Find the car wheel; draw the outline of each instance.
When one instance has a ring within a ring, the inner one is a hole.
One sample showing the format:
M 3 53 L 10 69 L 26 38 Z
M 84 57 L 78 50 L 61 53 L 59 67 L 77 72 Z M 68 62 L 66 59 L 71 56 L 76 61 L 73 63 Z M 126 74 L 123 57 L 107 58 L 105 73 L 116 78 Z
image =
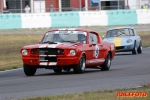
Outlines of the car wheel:
M 33 66 L 25 65 L 24 63 L 23 67 L 25 75 L 29 76 L 33 76 L 36 72 L 37 68 Z
M 141 42 L 138 48 L 137 51 L 140 55 L 142 52 L 142 43 Z
M 83 54 L 79 62 L 76 66 L 73 67 L 74 73 L 83 73 L 85 71 L 86 61 L 85 56 Z
M 101 69 L 102 71 L 106 71 L 110 69 L 111 64 L 111 60 L 110 53 L 108 53 L 108 54 L 103 65 L 101 65 Z
M 136 41 L 134 44 L 134 47 L 132 51 L 132 54 L 137 54 L 137 52 Z
M 62 69 L 53 69 L 55 73 L 58 73 L 62 72 Z

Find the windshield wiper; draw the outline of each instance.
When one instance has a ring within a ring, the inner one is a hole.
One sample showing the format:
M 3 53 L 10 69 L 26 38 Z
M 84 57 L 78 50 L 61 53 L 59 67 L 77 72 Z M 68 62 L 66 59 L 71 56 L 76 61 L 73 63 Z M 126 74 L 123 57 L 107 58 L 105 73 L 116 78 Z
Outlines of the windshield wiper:
M 44 43 L 54 44 L 58 44 L 56 42 L 50 41 L 44 41 L 46 42 L 41 42 Z
M 75 43 L 77 41 L 60 41 L 63 42 L 71 42 Z

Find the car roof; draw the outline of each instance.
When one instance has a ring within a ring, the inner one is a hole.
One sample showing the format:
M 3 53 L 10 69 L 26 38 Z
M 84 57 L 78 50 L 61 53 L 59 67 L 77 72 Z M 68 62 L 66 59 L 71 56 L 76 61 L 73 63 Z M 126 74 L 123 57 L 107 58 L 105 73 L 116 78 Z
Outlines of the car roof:
M 134 27 L 126 26 L 122 26 L 124 27 L 116 27 L 108 29 L 107 31 L 112 30 L 118 29 L 122 29 L 127 28 L 134 29 Z
M 89 32 L 93 32 L 98 33 L 92 30 L 81 28 L 58 28 L 60 29 L 56 28 L 58 29 L 53 29 L 48 31 L 56 31 L 60 30 L 61 31 L 62 30 L 63 31 L 67 30 L 65 31 L 70 31 L 68 30 L 73 31 L 82 31 Z

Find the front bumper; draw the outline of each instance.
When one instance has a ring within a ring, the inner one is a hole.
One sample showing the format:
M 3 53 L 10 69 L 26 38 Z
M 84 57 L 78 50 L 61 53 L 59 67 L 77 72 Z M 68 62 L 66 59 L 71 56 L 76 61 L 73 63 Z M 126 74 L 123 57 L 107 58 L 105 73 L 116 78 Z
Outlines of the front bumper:
M 123 52 L 132 51 L 134 47 L 134 44 L 129 45 L 119 46 L 116 47 L 116 52 Z
M 50 61 L 43 61 L 45 60 L 41 61 L 40 61 L 39 57 L 23 57 L 22 60 L 24 64 L 32 66 L 67 66 L 74 65 L 78 64 L 79 58 L 80 57 L 73 56 L 69 56 L 67 57 L 56 57 L 56 60 Z

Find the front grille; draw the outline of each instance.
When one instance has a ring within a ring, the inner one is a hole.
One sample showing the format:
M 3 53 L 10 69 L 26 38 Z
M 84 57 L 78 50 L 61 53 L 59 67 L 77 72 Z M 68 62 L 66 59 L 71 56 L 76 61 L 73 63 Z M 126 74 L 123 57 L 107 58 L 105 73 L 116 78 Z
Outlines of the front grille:
M 43 48 L 39 50 L 40 55 L 62 55 L 64 51 L 65 50 L 54 48 Z
M 115 48 L 117 49 L 115 50 L 119 50 L 124 49 L 124 46 L 120 46 Z
M 57 62 L 57 57 L 40 57 L 40 61 L 43 62 Z
M 55 57 L 45 57 L 45 60 L 48 60 L 48 62 L 57 62 L 57 58 Z
M 55 55 L 63 55 L 64 54 L 64 50 L 63 49 L 51 48 L 40 48 L 39 50 L 40 62 L 57 62 L 57 56 Z

